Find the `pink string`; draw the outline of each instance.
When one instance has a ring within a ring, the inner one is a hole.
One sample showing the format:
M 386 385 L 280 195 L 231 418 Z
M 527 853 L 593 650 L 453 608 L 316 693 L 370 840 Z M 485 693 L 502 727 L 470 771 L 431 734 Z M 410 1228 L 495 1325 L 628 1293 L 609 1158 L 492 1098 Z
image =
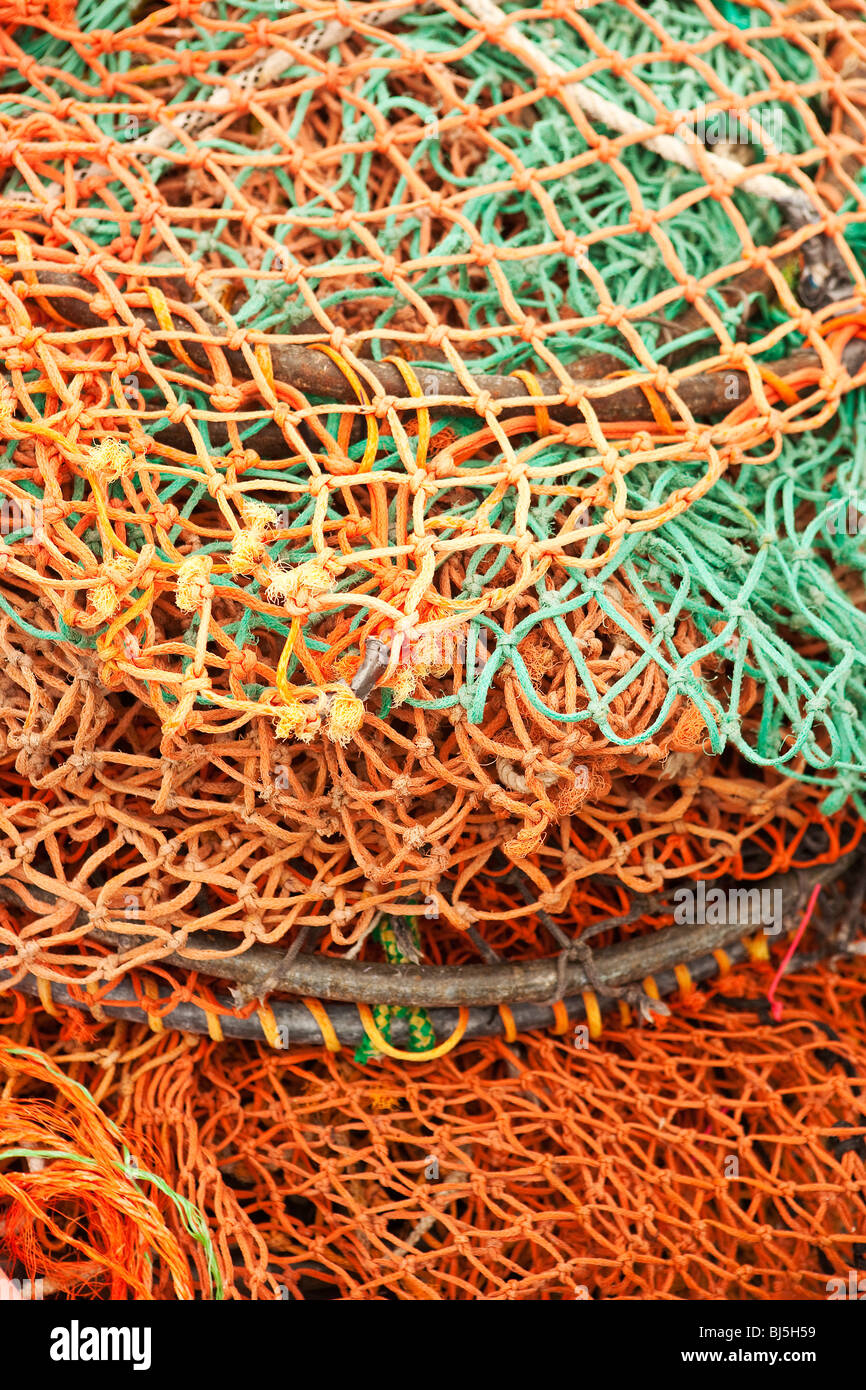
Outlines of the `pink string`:
M 785 970 L 799 943 L 811 918 L 822 884 L 816 883 L 812 890 L 804 916 L 796 931 L 788 949 L 770 986 L 767 996 L 770 1003 L 772 1016 L 777 1022 L 782 1018 L 783 1007 L 780 1001 L 774 999 L 775 992 L 784 974 Z

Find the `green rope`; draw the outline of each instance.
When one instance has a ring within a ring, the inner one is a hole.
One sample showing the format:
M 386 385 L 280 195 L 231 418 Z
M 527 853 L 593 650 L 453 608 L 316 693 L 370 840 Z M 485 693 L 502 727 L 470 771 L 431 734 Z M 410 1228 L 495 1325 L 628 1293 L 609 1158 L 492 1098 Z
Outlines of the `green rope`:
M 400 1018 L 406 1019 L 409 1035 L 409 1051 L 427 1052 L 436 1045 L 436 1037 L 427 1011 L 414 1007 L 393 1007 L 380 1005 L 374 1007 L 372 1011 L 375 1024 L 386 1041 L 390 1043 L 390 1029 L 394 1020 Z M 393 924 L 389 919 L 382 919 L 371 935 L 381 945 L 387 962 L 392 965 L 404 964 L 409 958 L 401 949 L 395 934 Z M 354 1053 L 354 1061 L 365 1066 L 375 1057 L 382 1056 L 370 1038 L 365 1038 Z M 415 920 L 408 919 L 414 945 L 420 948 L 420 937 Z
M 537 590 L 538 607 L 508 633 L 488 615 L 469 624 L 469 649 L 484 639 L 489 659 L 479 671 L 471 660 L 459 690 L 407 705 L 435 711 L 463 707 L 471 724 L 482 724 L 496 674 L 512 668 L 526 704 L 559 725 L 594 724 L 613 746 L 627 748 L 654 737 L 680 695 L 702 713 L 713 753 L 735 746 L 748 761 L 827 788 L 826 809 L 866 796 L 866 619 L 850 596 L 866 584 L 863 532 L 838 525 L 866 495 L 866 422 L 861 392 L 822 431 L 788 435 L 775 459 L 742 466 L 657 532 L 629 534 L 611 564 L 591 575 L 555 568 Z M 615 303 L 630 304 L 675 291 L 681 277 L 741 259 L 743 238 L 720 202 L 706 198 L 667 212 L 673 202 L 703 186 L 700 174 L 671 165 L 638 143 L 625 147 L 620 160 L 637 183 L 645 207 L 660 211 L 665 238 L 680 267 L 673 276 L 654 238 L 629 230 L 630 196 L 611 164 L 598 160 L 543 184 L 561 222 L 590 243 L 586 262 L 558 250 L 521 260 L 521 249 L 553 241 L 544 210 L 532 190 L 514 186 L 513 161 L 534 172 L 574 159 L 587 146 L 555 96 L 538 95 L 530 121 L 509 113 L 508 96 L 527 79 L 519 60 L 497 45 L 466 45 L 466 31 L 447 11 L 424 10 L 401 17 L 399 51 L 386 34 L 371 41 L 374 59 L 343 111 L 338 185 L 350 188 L 359 212 L 370 207 L 371 106 L 386 118 L 412 109 L 425 120 L 425 133 L 406 158 L 429 161 L 448 187 L 467 189 L 460 217 L 503 254 L 497 263 L 517 304 L 544 322 L 597 314 L 598 294 L 587 269 L 602 277 Z M 658 101 L 673 111 L 699 113 L 717 94 L 704 72 L 744 99 L 767 86 L 766 61 L 799 92 L 818 76 L 806 50 L 772 34 L 763 9 L 738 3 L 720 6 L 729 21 L 753 31 L 746 51 L 711 42 L 715 23 L 698 5 L 652 0 L 638 12 L 614 3 L 595 4 L 580 23 L 544 17 L 531 22 L 531 35 L 567 69 L 584 69 L 594 58 L 581 27 L 590 24 L 599 44 L 628 58 L 662 51 L 655 24 L 674 42 L 701 46 L 701 67 L 662 58 L 637 68 Z M 376 240 L 384 253 L 437 262 L 411 275 L 412 291 L 428 301 L 459 298 L 491 350 L 487 370 L 543 369 L 530 344 L 501 333 L 501 291 L 488 271 L 451 261 L 471 248 L 466 229 L 456 222 L 425 251 L 425 223 L 400 182 Z M 464 177 L 454 173 L 434 110 L 405 92 L 403 58 L 411 50 L 437 55 L 461 77 L 465 103 L 506 109 L 489 127 L 495 144 Z M 603 696 L 572 633 L 590 604 L 599 604 L 614 628 L 624 625 L 604 586 L 615 575 L 640 599 L 653 619 L 651 635 L 627 628 L 637 663 Z M 84 51 L 33 28 L 27 51 L 52 69 L 55 90 L 95 104 L 97 121 L 116 123 L 128 113 L 122 92 L 107 113 L 104 87 Z M 234 240 L 235 192 L 257 177 L 244 143 L 205 132 L 199 144 L 240 155 L 235 181 L 206 233 L 178 225 L 173 233 L 195 259 L 216 254 L 243 275 L 248 269 Z M 213 93 L 225 50 L 259 16 L 286 18 L 299 7 L 276 0 L 228 5 L 218 2 L 223 31 L 196 28 L 187 45 L 214 49 L 214 63 L 184 80 L 176 100 L 203 100 Z M 543 620 L 555 623 L 583 696 L 572 715 L 550 707 L 531 681 L 521 650 Z M 283 246 L 300 218 L 321 242 L 318 261 L 334 270 L 366 253 L 346 227 L 336 226 L 325 195 L 300 198 L 294 180 L 283 170 L 278 174 L 291 218 L 274 229 Z M 626 476 L 627 508 L 642 509 L 694 484 L 705 465 L 688 459 L 634 467 Z M 306 309 L 284 282 L 265 284 L 249 275 L 237 322 L 290 332 Z M 271 468 L 264 459 L 251 473 L 263 499 L 284 498 L 290 526 L 309 526 L 313 507 L 304 460 Z M 374 295 L 372 354 L 381 358 L 402 294 L 371 265 L 365 287 L 320 292 L 325 311 Z M 665 675 L 668 693 L 652 724 L 635 734 L 612 715 L 613 702 L 653 664 Z M 544 340 L 564 364 L 587 351 L 606 350 L 631 367 L 637 361 L 616 326 L 601 324 L 584 334 L 553 333 Z M 216 468 L 229 476 L 228 447 L 210 445 L 207 390 L 157 354 L 169 369 L 178 401 L 192 408 Z M 774 145 L 796 157 L 813 144 L 801 109 L 782 100 L 752 114 L 771 117 Z M 554 443 L 534 459 L 562 484 L 600 477 L 591 451 Z M 641 118 L 655 120 L 657 112 L 626 75 L 598 68 L 585 81 Z M 470 556 L 460 598 L 472 599 L 495 580 L 511 552 L 489 544 Z M 69 212 L 70 227 L 99 247 L 112 243 L 121 225 L 101 201 Z M 736 206 L 754 243 L 771 243 L 780 227 L 778 210 L 764 201 L 738 191 Z M 126 0 L 81 0 L 76 14 L 83 29 L 118 32 L 130 23 Z M 207 491 L 207 484 L 153 473 L 157 496 L 190 519 Z M 540 540 L 555 535 L 574 500 L 543 495 L 534 499 L 528 527 Z M 247 611 L 229 630 L 242 648 L 270 633 L 287 638 L 290 619 Z M 10 116 L 23 115 L 42 95 L 10 67 L 0 75 Z M 98 635 L 46 630 L 22 619 L 2 596 L 1 608 L 32 636 L 92 648 Z M 758 730 L 746 730 L 737 712 L 744 684 L 750 677 L 762 687 L 762 716 Z M 448 503 L 454 521 L 473 516 L 492 486 L 463 480 L 461 501 Z M 750 330 L 759 339 L 785 319 L 778 306 L 758 297 L 751 307 Z M 692 616 L 704 645 L 681 656 L 673 642 L 674 625 L 684 615 Z M 383 435 L 373 470 L 406 473 L 393 439 Z M 660 344 L 658 323 L 634 325 L 659 362 L 679 344 Z M 515 500 L 509 493 L 491 513 L 491 524 L 506 533 L 513 525 Z M 698 657 L 724 658 L 724 679 L 711 682 L 692 670 Z M 713 304 L 731 334 L 744 309 L 715 297 Z M 307 647 L 321 653 L 323 613 L 303 625 Z M 130 56 L 109 47 L 99 58 L 107 72 L 122 74 Z M 305 91 L 292 109 L 289 137 L 301 131 L 312 92 Z M 276 546 L 287 565 L 309 557 L 309 542 Z M 143 380 L 144 404 L 156 415 L 165 407 L 161 392 Z M 132 193 L 117 180 L 109 186 L 119 207 L 132 211 Z M 437 423 L 465 436 L 477 423 L 439 415 Z M 801 342 L 793 331 L 763 355 L 767 361 Z M 866 230 L 858 225 L 848 237 L 866 265 Z M 330 493 L 326 522 L 342 522 L 340 493 Z M 284 73 L 286 85 L 310 75 L 300 61 Z M 152 179 L 170 166 L 168 154 L 148 161 Z M 0 476 L 16 467 L 12 445 L 0 457 Z M 254 421 L 241 432 L 252 449 L 261 425 Z M 344 574 L 336 592 L 356 585 L 358 570 Z M 201 548 L 219 557 L 228 544 L 214 541 Z M 23 190 L 20 174 L 11 173 L 8 194 Z M 143 536 L 130 526 L 126 543 L 137 549 Z M 363 571 L 365 541 L 358 539 L 354 556 Z M 673 297 L 664 312 L 674 316 L 684 301 Z M 364 611 L 347 604 L 355 628 Z M 304 678 L 296 657 L 288 679 Z M 83 499 L 83 480 L 76 478 L 74 498 Z M 157 440 L 164 420 L 147 425 Z M 320 60 L 340 61 L 336 48 Z M 270 148 L 284 153 L 281 135 Z

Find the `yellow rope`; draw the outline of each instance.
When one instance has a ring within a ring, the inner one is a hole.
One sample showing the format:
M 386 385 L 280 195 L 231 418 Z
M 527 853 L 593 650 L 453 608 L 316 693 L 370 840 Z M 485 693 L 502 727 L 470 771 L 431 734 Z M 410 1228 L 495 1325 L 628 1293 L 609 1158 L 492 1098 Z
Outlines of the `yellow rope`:
M 415 1052 L 399 1050 L 391 1046 L 378 1029 L 369 1006 L 365 1004 L 357 1004 L 359 1015 L 369 1040 L 378 1051 L 394 1059 L 414 1062 L 431 1060 L 445 1055 L 453 1049 L 463 1036 L 469 1021 L 469 1009 L 461 1005 L 458 1024 L 450 1037 L 437 1046 L 425 1052 Z

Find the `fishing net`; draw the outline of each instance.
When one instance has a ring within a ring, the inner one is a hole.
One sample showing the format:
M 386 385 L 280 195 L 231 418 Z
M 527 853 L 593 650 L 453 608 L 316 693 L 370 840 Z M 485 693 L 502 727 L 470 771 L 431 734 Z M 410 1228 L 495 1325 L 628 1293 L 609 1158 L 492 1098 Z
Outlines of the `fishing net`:
M 185 740 L 268 722 L 281 741 L 334 742 L 382 763 L 375 818 L 387 808 L 407 743 L 444 748 L 438 776 L 450 788 L 488 751 L 479 732 L 510 726 L 505 748 L 553 740 L 558 777 L 573 786 L 568 760 L 586 752 L 664 757 L 684 724 L 715 753 L 733 741 L 756 763 L 833 781 L 839 803 L 862 784 L 862 615 L 851 611 L 863 550 L 827 530 L 861 488 L 859 450 L 826 497 L 827 455 L 846 451 L 839 405 L 860 372 L 862 193 L 825 129 L 850 109 L 825 40 L 848 23 L 823 6 L 807 24 L 748 12 L 742 29 L 709 6 L 542 6 L 510 24 L 485 0 L 466 6 L 294 8 L 284 16 L 190 5 L 158 10 L 128 28 L 126 7 L 77 7 L 73 29 L 25 8 L 7 34 L 3 313 L 8 376 L 5 585 L 39 597 L 40 619 L 16 617 L 44 642 L 97 652 L 102 676 L 154 705 L 169 758 Z M 747 675 L 771 693 L 757 729 L 744 728 Z M 774 466 L 786 481 L 762 508 Z
M 16 1030 L 73 1079 L 97 1087 L 101 1108 L 121 1125 L 132 1150 L 152 1144 L 156 1162 L 178 1193 L 197 1204 L 211 1230 L 226 1297 L 309 1299 L 824 1299 L 831 1281 L 866 1268 L 862 1215 L 866 1180 L 866 1117 L 862 1099 L 864 983 L 845 966 L 832 975 L 806 967 L 782 985 L 783 1019 L 775 1024 L 767 1012 L 759 966 L 752 980 L 736 973 L 681 1000 L 674 1016 L 643 1032 L 613 1022 L 600 1043 L 581 1048 L 571 1039 L 526 1033 L 518 1042 L 463 1043 L 447 1058 L 410 1067 L 382 1058 L 374 1070 L 313 1048 L 282 1058 L 267 1048 L 149 1033 L 145 1028 L 20 1009 Z M 196 1260 L 201 1292 L 209 1293 L 205 1249 L 187 1241 Z M 173 1296 L 164 1276 L 159 1296 Z
M 864 329 L 866 27 L 859 4 L 459 3 L 36 3 L 0 3 L 0 988 L 11 1012 L 0 1176 L 15 1267 L 35 1269 L 40 1242 L 63 1246 L 55 1193 L 71 1184 L 90 1243 L 47 1271 L 56 1292 L 211 1297 L 218 1280 L 240 1297 L 575 1297 L 807 1297 L 853 1260 L 863 1173 L 858 1092 L 866 689 Z M 676 893 L 710 883 L 747 898 L 729 921 L 683 924 Z M 66 1065 L 105 1113 L 64 1131 L 52 1090 Z M 752 1164 L 749 1192 L 696 1176 L 727 1141 Z M 157 1080 L 185 1095 L 183 1162 L 167 1139 Z M 437 1135 L 462 1199 L 418 1190 Z M 112 1261 L 118 1219 L 128 1220 L 129 1278 Z M 481 1112 L 489 1116 L 491 1154 L 462 1139 Z M 56 1142 L 69 1153 L 34 1172 L 27 1156 Z
M 174 1298 L 192 1298 L 198 1281 L 190 1267 L 189 1258 L 166 1219 L 165 1205 L 172 1207 L 186 1236 L 200 1242 L 206 1251 L 201 1283 L 210 1289 L 212 1275 L 222 1290 L 210 1238 L 200 1213 L 191 1203 L 170 1190 L 162 1178 L 147 1170 L 126 1148 L 117 1126 L 101 1111 L 86 1088 L 53 1065 L 43 1052 L 0 1039 L 0 1066 L 5 1084 L 0 1120 L 0 1209 L 3 1213 L 4 1245 L 11 1259 L 25 1268 L 30 1285 L 45 1293 L 80 1297 L 101 1292 L 109 1298 L 152 1298 L 161 1282 Z M 7 1274 L 2 1282 L 15 1289 Z

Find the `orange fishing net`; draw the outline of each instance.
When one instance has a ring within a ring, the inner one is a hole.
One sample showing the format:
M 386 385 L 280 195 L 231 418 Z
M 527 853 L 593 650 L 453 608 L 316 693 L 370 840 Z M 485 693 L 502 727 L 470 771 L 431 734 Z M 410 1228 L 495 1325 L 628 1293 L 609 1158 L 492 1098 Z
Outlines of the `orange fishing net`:
M 863 1197 L 862 853 L 866 781 L 866 189 L 866 5 L 547 1 L 525 9 L 488 0 L 247 3 L 0 0 L 0 1006 L 7 1011 L 0 1132 L 0 1209 L 9 1275 L 45 1276 L 54 1294 L 269 1297 L 821 1297 L 822 1280 L 861 1264 L 855 1229 Z M 725 921 L 681 921 L 677 893 L 705 892 L 707 880 L 739 905 Z
M 642 1032 L 611 1025 L 599 1043 L 540 1036 L 465 1044 L 447 1058 L 409 1068 L 384 1058 L 373 1071 L 314 1048 L 285 1059 L 267 1049 L 152 1034 L 122 1023 L 83 1024 L 79 1013 L 55 1022 L 28 1009 L 17 1035 L 48 1051 L 59 1070 L 91 1087 L 105 1113 L 121 1124 L 130 1147 L 153 1146 L 155 1163 L 178 1192 L 196 1203 L 215 1232 L 218 1267 L 229 1296 L 373 1299 L 553 1298 L 822 1299 L 830 1278 L 866 1268 L 862 1216 L 866 1184 L 866 1116 L 862 1105 L 864 984 L 845 967 L 833 975 L 808 970 L 782 986 L 783 1019 L 773 1025 L 764 1009 L 767 978 L 734 976 L 681 1000 L 673 1017 Z M 20 1105 L 22 1079 L 13 1073 L 3 1139 Z M 202 1288 L 207 1291 L 206 1252 L 193 1246 Z M 77 1254 L 68 1250 L 67 1273 L 74 1287 Z M 158 1295 L 173 1297 L 166 1271 Z
M 777 6 L 740 29 L 711 6 L 545 5 L 511 21 L 489 0 L 466 4 L 305 7 L 246 26 L 196 3 L 163 8 L 129 26 L 89 29 L 86 6 L 71 14 L 14 7 L 4 41 L 8 161 L 2 253 L 11 473 L 3 475 L 8 510 L 38 511 L 37 527 L 7 525 L 3 564 L 12 606 L 39 594 L 32 632 L 98 655 L 100 676 L 153 704 L 172 760 L 207 733 L 266 725 L 282 740 L 331 741 L 375 763 L 383 812 L 410 742 L 443 749 L 436 775 L 454 789 L 491 753 L 479 725 L 527 755 L 574 800 L 574 761 L 622 750 L 655 758 L 707 736 L 714 752 L 738 738 L 761 758 L 734 652 L 743 613 L 683 608 L 660 574 L 630 573 L 625 556 L 648 556 L 645 538 L 699 505 L 733 465 L 771 467 L 781 448 L 830 421 L 860 376 L 863 278 L 856 252 L 865 201 L 855 178 L 862 123 L 833 58 L 841 44 L 854 92 L 859 29 L 823 4 L 798 17 Z M 801 649 L 805 729 L 774 761 L 813 773 L 863 759 L 826 719 L 816 677 L 822 653 Z M 514 849 L 531 847 L 551 818 L 540 795 Z M 674 108 L 665 104 L 668 78 L 648 84 L 661 59 L 684 80 Z M 697 236 L 715 249 L 699 275 L 689 253 Z M 740 610 L 759 577 L 753 572 L 730 598 Z M 365 703 L 376 686 L 387 695 L 379 721 Z M 850 704 L 850 659 L 835 691 Z M 667 529 L 678 564 L 686 539 Z M 754 655 L 765 680 L 772 654 Z

